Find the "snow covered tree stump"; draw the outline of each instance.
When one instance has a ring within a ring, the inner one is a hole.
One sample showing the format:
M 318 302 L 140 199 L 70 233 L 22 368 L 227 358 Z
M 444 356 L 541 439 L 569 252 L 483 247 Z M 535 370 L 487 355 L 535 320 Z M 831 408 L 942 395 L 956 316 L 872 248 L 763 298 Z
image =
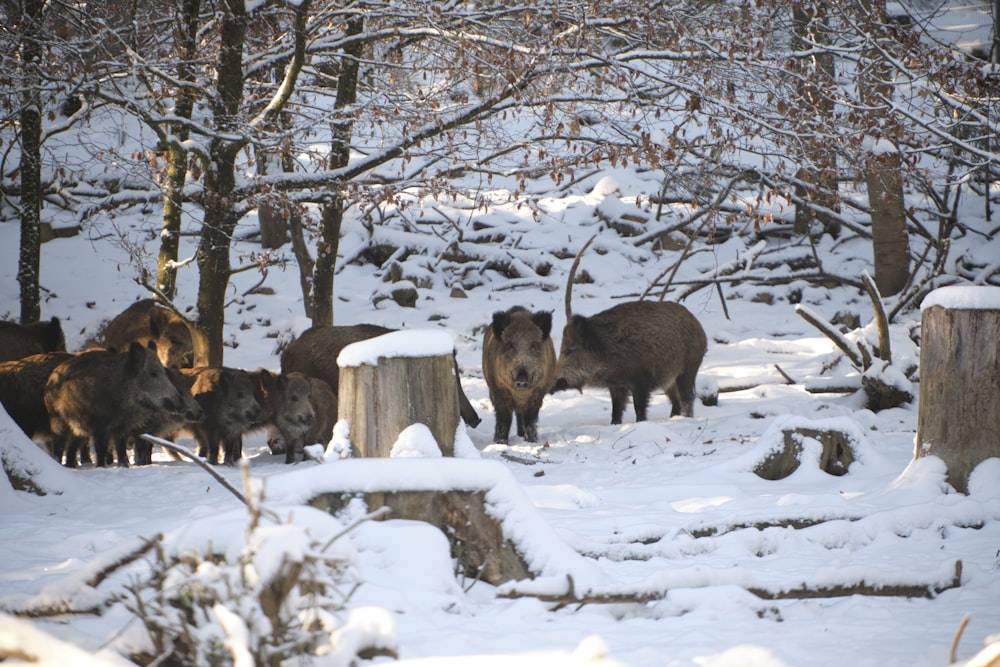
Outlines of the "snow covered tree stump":
M 967 494 L 969 475 L 977 464 L 988 458 L 1000 456 L 1000 287 L 947 287 L 936 290 L 926 297 L 922 305 L 922 338 L 920 367 L 918 429 L 915 457 L 934 455 L 946 462 L 948 482 L 958 491 Z
M 344 348 L 338 358 L 339 374 L 338 418 L 348 422 L 355 455 L 363 457 L 388 457 L 400 433 L 412 424 L 423 423 L 429 428 L 443 455 L 453 457 L 456 432 L 460 419 L 453 355 L 454 343 L 450 335 L 443 332 L 407 330 L 394 332 L 353 344 Z

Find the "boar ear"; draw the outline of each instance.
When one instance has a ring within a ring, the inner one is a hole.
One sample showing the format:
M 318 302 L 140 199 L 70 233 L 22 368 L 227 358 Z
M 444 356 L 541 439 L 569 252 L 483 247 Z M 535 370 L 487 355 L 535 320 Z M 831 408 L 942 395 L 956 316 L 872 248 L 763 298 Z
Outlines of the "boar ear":
M 597 353 L 603 352 L 603 345 L 601 339 L 596 332 L 587 318 L 581 315 L 573 315 L 571 322 L 582 347 Z
M 127 363 L 130 368 L 136 369 L 142 366 L 146 360 L 146 350 L 141 343 L 133 342 L 129 344 Z
M 163 328 L 165 323 L 164 319 L 164 315 L 160 312 L 161 308 L 157 307 L 150 311 L 149 320 L 150 331 L 153 338 L 159 338 L 163 332 Z
M 549 337 L 551 332 L 552 320 L 552 311 L 540 311 L 533 314 L 531 318 L 533 322 L 542 332 L 543 336 L 543 340 Z
M 500 339 L 504 330 L 510 323 L 510 316 L 508 312 L 504 311 L 498 311 L 494 312 L 491 326 L 495 337 Z
M 55 351 L 65 350 L 65 340 L 60 321 L 58 317 L 53 316 L 44 331 L 45 342 L 47 349 Z

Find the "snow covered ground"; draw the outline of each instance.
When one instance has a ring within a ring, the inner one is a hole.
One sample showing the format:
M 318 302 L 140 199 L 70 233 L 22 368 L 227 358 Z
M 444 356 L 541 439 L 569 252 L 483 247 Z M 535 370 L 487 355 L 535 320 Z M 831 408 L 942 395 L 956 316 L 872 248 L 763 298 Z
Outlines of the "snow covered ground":
M 676 257 L 656 257 L 601 227 L 593 209 L 623 205 L 651 185 L 623 169 L 603 181 L 587 180 L 558 199 L 542 200 L 540 220 L 511 210 L 505 220 L 532 252 L 551 255 L 554 267 L 548 278 L 511 289 L 512 282 L 488 271 L 469 282 L 461 299 L 433 269 L 436 257 L 411 257 L 405 268 L 428 275 L 415 310 L 373 298 L 387 287 L 371 265 L 346 264 L 336 279 L 337 324 L 364 322 L 449 333 L 455 342 L 465 390 L 484 421 L 459 446 L 461 462 L 411 456 L 427 451 L 426 435 L 416 434 L 391 468 L 335 459 L 287 466 L 255 435 L 245 442 L 252 475 L 265 490 L 265 504 L 322 542 L 345 524 L 300 505 L 304 491 L 316 484 L 419 483 L 426 475 L 448 487 L 495 479 L 494 505 L 504 508 L 541 577 L 495 587 L 456 575 L 445 537 L 426 524 L 397 520 L 362 523 L 341 540 L 359 583 L 345 607 L 366 611 L 408 665 L 619 664 L 635 667 L 806 667 L 816 665 L 939 667 L 948 663 L 950 644 L 963 615 L 972 617 L 958 648 L 958 659 L 970 658 L 1000 626 L 1000 458 L 977 468 L 968 497 L 949 490 L 938 458 L 913 459 L 918 402 L 877 413 L 865 410 L 863 395 L 807 393 L 808 381 L 857 381 L 857 374 L 828 340 L 795 313 L 795 301 L 828 318 L 842 311 L 859 315 L 866 336 L 875 336 L 868 298 L 854 289 L 734 284 L 725 286 L 726 309 L 714 288 L 697 291 L 683 302 L 703 324 L 710 342 L 698 386 L 720 390 L 718 406 L 696 404 L 694 418 L 672 418 L 666 397 L 654 395 L 648 421 L 636 424 L 630 406 L 622 425 L 610 426 L 610 399 L 604 390 L 559 393 L 546 399 L 539 420 L 539 443 L 492 444 L 493 414 L 481 368 L 481 332 L 493 311 L 519 305 L 553 311 L 556 348 L 564 321 L 561 292 L 571 261 L 557 256 L 600 231 L 595 247 L 581 262 L 594 281 L 574 287 L 574 312 L 589 315 L 642 292 Z M 214 549 L 240 557 L 248 514 L 234 497 L 196 466 L 159 453 L 152 467 L 47 472 L 46 482 L 64 492 L 40 497 L 0 487 L 0 609 L 21 610 L 68 598 L 81 608 L 120 590 L 143 573 L 150 560 L 141 559 L 91 589 L 81 584 L 97 567 L 160 532 L 177 551 Z M 62 317 L 70 350 L 79 349 L 101 323 L 140 296 L 124 249 L 90 228 L 80 237 L 53 240 L 43 248 L 44 317 Z M 269 271 L 265 292 L 241 296 L 259 278 L 250 272 L 236 276 L 227 318 L 227 366 L 278 368 L 278 344 L 306 328 L 294 265 Z M 55 637 L 100 656 L 94 664 L 121 664 L 110 652 L 134 645 L 140 627 L 120 603 L 98 615 L 66 615 L 26 621 L 0 615 L 0 644 L 49 648 L 49 664 L 85 664 L 47 637 Z M 785 480 L 765 481 L 752 471 L 791 426 L 847 431 L 858 458 L 841 478 L 819 470 L 815 442 L 805 440 L 805 463 Z M 17 313 L 17 225 L 0 223 L 0 315 Z M 853 277 L 870 268 L 870 241 L 823 239 L 819 248 L 828 268 Z M 678 279 L 756 255 L 760 248 L 734 237 L 688 259 Z M 836 590 L 856 586 L 915 586 L 942 591 L 929 597 L 830 594 L 810 599 L 781 599 L 781 593 L 803 588 Z M 645 594 L 648 601 L 562 606 L 514 593 L 565 593 L 569 573 L 576 593 Z M 895 359 L 916 362 L 920 352 L 910 336 L 919 320 L 919 311 L 903 315 L 892 328 Z M 117 227 L 155 249 L 155 216 L 124 215 Z M 1000 248 L 977 237 L 955 252 L 986 258 Z M 364 240 L 364 229 L 348 227 L 341 253 L 354 257 Z M 0 414 L 0 438 L 7 447 L 24 436 Z M 192 304 L 196 276 L 183 273 L 181 305 Z M 343 665 L 341 654 L 294 664 Z M 236 487 L 242 486 L 238 468 L 219 468 Z M 234 247 L 234 258 L 254 247 L 244 241 Z M 970 197 L 968 221 L 983 209 Z M 952 587 L 960 561 L 960 586 Z

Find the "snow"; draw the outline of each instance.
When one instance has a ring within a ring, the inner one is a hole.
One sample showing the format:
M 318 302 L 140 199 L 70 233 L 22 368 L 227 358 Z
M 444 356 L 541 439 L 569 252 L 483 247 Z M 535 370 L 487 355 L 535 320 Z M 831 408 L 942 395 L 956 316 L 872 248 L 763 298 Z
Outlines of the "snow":
M 337 361 L 339 367 L 354 367 L 364 365 L 377 365 L 379 357 L 411 357 L 434 356 L 451 354 L 454 347 L 454 340 L 445 332 L 429 330 L 409 330 L 397 331 L 346 346 L 339 354 Z
M 1000 310 L 1000 287 L 984 286 L 945 286 L 937 289 L 928 294 L 921 303 L 921 309 L 925 310 L 936 306 L 952 310 Z
M 966 661 L 1000 630 L 1000 458 L 988 459 L 973 471 L 967 496 L 950 489 L 941 459 L 914 456 L 918 401 L 874 414 L 859 393 L 809 393 L 805 386 L 860 386 L 860 377 L 829 340 L 795 313 L 796 303 L 825 320 L 842 311 L 859 314 L 863 328 L 842 334 L 847 342 L 874 338 L 870 303 L 856 289 L 754 285 L 754 264 L 766 251 L 794 253 L 802 249 L 781 241 L 733 238 L 688 257 L 677 280 L 738 266 L 743 282 L 724 285 L 725 311 L 714 289 L 693 292 L 684 302 L 708 333 L 709 345 L 697 386 L 719 391 L 717 406 L 696 402 L 694 418 L 671 418 L 669 400 L 654 394 L 646 422 L 636 423 L 630 407 L 621 425 L 611 425 L 608 391 L 564 392 L 546 397 L 539 419 L 539 443 L 493 444 L 494 418 L 482 370 L 482 331 L 492 312 L 516 305 L 555 311 L 555 347 L 561 342 L 562 290 L 575 251 L 595 232 L 599 237 L 580 265 L 595 279 L 574 288 L 574 312 L 592 314 L 638 294 L 678 256 L 655 255 L 600 225 L 596 213 L 619 215 L 644 209 L 635 200 L 661 186 L 649 173 L 609 168 L 561 192 L 547 191 L 536 201 L 538 218 L 515 204 L 498 204 L 482 218 L 516 233 L 518 247 L 478 244 L 480 262 L 507 261 L 513 279 L 484 268 L 463 286 L 467 298 L 456 298 L 435 264 L 449 241 L 419 238 L 430 250 L 404 261 L 406 276 L 419 276 L 417 309 L 372 299 L 388 287 L 372 266 L 345 260 L 338 268 L 335 299 L 337 324 L 372 323 L 404 330 L 345 348 L 341 365 L 370 364 L 385 356 L 457 354 L 464 390 L 484 420 L 475 428 L 458 425 L 454 458 L 444 458 L 426 428 L 416 424 L 399 436 L 390 459 L 350 460 L 350 425 L 342 420 L 315 460 L 289 466 L 269 452 L 261 434 L 246 438 L 251 496 L 270 513 L 250 532 L 247 508 L 196 466 L 156 450 L 152 467 L 60 470 L 0 411 L 0 452 L 48 494 L 18 492 L 0 477 L 0 611 L 0 647 L 31 651 L 49 665 L 122 665 L 119 651 L 145 642 L 135 617 L 114 597 L 155 568 L 153 555 L 145 555 L 96 583 L 96 574 L 159 534 L 167 556 L 213 554 L 240 565 L 248 587 L 275 580 L 284 562 L 315 555 L 319 543 L 345 567 L 343 610 L 315 612 L 335 651 L 312 658 L 315 665 L 346 665 L 355 647 L 372 646 L 397 654 L 405 667 L 474 665 L 680 667 L 811 667 L 817 665 L 937 667 L 947 664 L 952 639 L 963 616 L 971 615 L 957 654 Z M 367 508 L 356 502 L 336 517 L 303 503 L 326 491 L 482 489 L 489 510 L 537 576 L 494 586 L 458 574 L 445 533 L 420 521 L 366 519 Z M 50 241 L 42 249 L 43 317 L 60 316 L 72 351 L 80 348 L 102 323 L 141 295 L 125 248 L 103 239 L 98 218 L 89 234 Z M 226 312 L 226 365 L 279 369 L 278 345 L 310 326 L 301 306 L 297 271 L 271 268 L 264 291 L 236 298 Z M 785 429 L 835 429 L 845 433 L 857 456 L 843 477 L 820 470 L 817 441 L 802 436 L 802 465 L 785 479 L 769 481 L 754 474 L 755 465 L 781 444 Z M 856 277 L 871 264 L 870 240 L 814 240 L 829 272 Z M 881 376 L 898 387 L 916 384 L 898 371 L 920 355 L 912 336 L 921 313 L 909 311 L 891 325 L 894 365 Z M 0 315 L 16 313 L 18 226 L 0 223 Z M 931 293 L 922 307 L 997 308 L 996 287 L 946 287 Z M 780 596 L 801 588 L 853 587 L 923 586 L 928 596 L 829 595 L 804 600 Z M 999 257 L 998 241 L 972 233 L 951 240 L 953 256 Z M 232 647 L 260 629 L 221 605 L 215 613 Z M 113 224 L 156 249 L 148 216 L 122 208 Z M 345 258 L 359 257 L 368 238 L 361 222 L 348 216 L 340 249 Z M 643 601 L 559 605 L 536 597 L 568 595 L 643 595 Z M 61 603 L 101 612 L 24 619 L 9 615 Z M 982 198 L 963 192 L 962 223 L 984 230 Z M 378 242 L 403 246 L 416 238 L 395 228 L 375 227 Z M 458 221 L 471 215 L 461 200 L 426 206 Z M 181 306 L 194 304 L 196 276 L 189 269 L 181 274 Z M 260 276 L 234 273 L 231 295 L 244 295 Z M 198 576 L 216 582 L 220 565 L 206 559 Z M 240 469 L 220 467 L 217 472 L 243 489 Z M 237 239 L 233 265 L 254 244 Z M 553 267 L 543 278 L 531 269 L 540 261 Z M 182 257 L 193 255 L 194 241 L 185 235 Z M 387 656 L 358 664 L 394 664 Z M 960 587 L 949 587 L 961 562 Z

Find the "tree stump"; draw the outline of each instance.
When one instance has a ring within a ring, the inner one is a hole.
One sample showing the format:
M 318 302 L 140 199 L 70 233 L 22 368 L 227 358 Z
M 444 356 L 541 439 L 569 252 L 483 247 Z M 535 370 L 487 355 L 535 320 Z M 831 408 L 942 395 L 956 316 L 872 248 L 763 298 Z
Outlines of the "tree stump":
M 782 429 L 783 445 L 780 451 L 776 451 L 756 466 L 754 472 L 763 479 L 774 481 L 787 477 L 797 470 L 801 464 L 801 456 L 803 451 L 802 438 L 812 438 L 821 444 L 822 450 L 819 462 L 819 468 L 830 475 L 839 476 L 846 474 L 850 465 L 855 459 L 855 454 L 851 445 L 849 434 L 835 429 L 799 428 Z
M 471 580 L 481 580 L 494 585 L 529 578 L 533 576 L 515 544 L 504 534 L 502 524 L 487 512 L 485 498 L 487 491 L 482 489 L 449 489 L 437 490 L 373 491 L 361 494 L 322 494 L 310 500 L 311 505 L 333 514 L 342 510 L 353 497 L 363 497 L 370 512 L 385 506 L 391 507 L 391 514 L 386 518 L 422 521 L 439 528 L 449 541 L 451 552 L 464 576 Z
M 988 458 L 1000 456 L 1000 287 L 946 287 L 933 291 L 922 303 L 922 338 L 920 367 L 918 428 L 915 457 L 933 455 L 942 459 L 947 467 L 947 480 L 958 492 L 967 493 L 969 475 L 977 464 Z
M 447 333 L 434 331 L 407 330 L 394 332 L 346 346 L 338 357 L 339 377 L 338 418 L 349 422 L 353 454 L 362 457 L 388 457 L 400 433 L 412 424 L 423 423 L 429 428 L 444 456 L 453 456 L 456 431 L 460 422 L 458 396 L 454 372 L 453 341 Z

